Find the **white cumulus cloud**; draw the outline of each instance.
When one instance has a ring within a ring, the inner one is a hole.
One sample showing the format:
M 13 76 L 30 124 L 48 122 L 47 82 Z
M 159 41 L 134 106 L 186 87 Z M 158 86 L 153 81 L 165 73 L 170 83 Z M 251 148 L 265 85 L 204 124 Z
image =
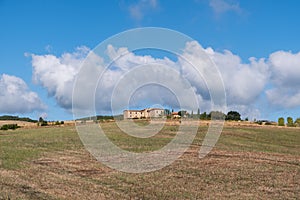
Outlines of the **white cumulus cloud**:
M 155 58 L 149 55 L 137 55 L 132 52 L 129 52 L 127 48 L 115 48 L 109 44 L 107 48 L 107 53 L 109 57 L 113 62 L 111 64 L 112 68 L 107 69 L 104 73 L 99 86 L 99 95 L 97 98 L 97 103 L 99 110 L 109 110 L 111 105 L 113 92 L 117 92 L 117 98 L 113 98 L 115 104 L 120 110 L 125 108 L 125 104 L 130 102 L 130 105 L 139 107 L 158 103 L 164 106 L 179 107 L 178 103 L 174 98 L 172 92 L 176 91 L 178 96 L 185 97 L 187 92 L 191 92 L 191 86 L 188 91 L 182 87 L 187 84 L 182 82 L 178 77 L 179 72 L 177 63 L 167 58 Z M 170 92 L 165 89 L 171 86 L 174 91 Z M 183 106 L 188 107 L 188 102 L 182 102 Z M 133 94 L 135 89 L 140 91 L 137 93 Z M 128 96 L 133 95 L 131 99 Z M 135 86 L 141 86 L 140 87 L 135 88 Z
M 264 92 L 266 86 L 269 80 L 270 75 L 269 71 L 269 67 L 265 59 L 250 58 L 248 63 L 243 63 L 240 57 L 227 50 L 222 52 L 218 52 L 209 47 L 210 48 L 203 49 L 200 44 L 194 41 L 186 44 L 183 55 L 189 62 L 198 67 L 198 71 L 192 68 L 186 68 L 184 63 L 180 63 L 183 75 L 188 79 L 195 88 L 198 94 L 202 99 L 203 104 L 208 111 L 210 110 L 209 106 L 209 101 L 211 100 L 212 90 L 217 90 L 223 88 L 226 90 L 219 93 L 225 92 L 228 108 L 222 110 L 224 113 L 231 109 L 239 109 L 243 112 L 243 116 L 254 117 L 260 116 L 255 104 L 260 95 Z M 216 66 L 216 70 L 211 62 L 206 61 L 207 54 Z M 215 73 L 212 71 L 219 71 L 221 78 Z M 221 80 L 224 86 L 221 86 Z
M 271 70 L 272 75 L 271 79 L 271 83 L 274 84 L 272 88 L 266 91 L 266 94 L 269 100 L 272 104 L 287 108 L 294 108 L 300 106 L 300 52 L 294 54 L 290 52 L 278 51 L 271 54 L 269 58 L 269 63 Z
M 89 49 L 85 47 L 78 47 L 75 52 L 71 53 L 64 53 L 61 57 L 57 57 L 53 55 L 38 55 L 32 54 L 33 79 L 34 83 L 39 84 L 45 88 L 46 88 L 49 96 L 53 96 L 61 107 L 68 109 L 70 109 L 72 104 L 72 92 L 75 78 L 79 71 L 82 63 L 86 56 L 89 51 Z
M 27 85 L 22 79 L 15 76 L 11 76 L 6 74 L 2 74 L 1 76 L 0 74 L 0 113 L 6 113 L 10 114 L 21 113 L 21 114 L 25 113 L 29 113 L 35 111 L 42 110 L 46 109 L 46 107 L 42 102 L 37 93 L 30 91 L 30 90 Z
M 254 102 L 257 97 L 261 94 L 265 86 L 269 79 L 268 66 L 264 59 L 260 59 L 250 58 L 248 63 L 243 63 L 240 57 L 227 50 L 223 52 L 215 52 L 212 48 L 208 48 L 203 50 L 216 65 L 217 69 L 220 73 L 225 89 L 227 97 L 228 103 L 236 105 L 236 104 L 245 105 Z M 202 47 L 196 42 L 192 42 L 186 46 L 185 52 L 183 56 L 196 65 L 200 66 L 201 71 L 198 75 L 196 71 L 186 70 L 183 64 L 181 64 L 183 67 L 183 72 L 188 79 L 193 83 L 199 91 L 203 91 L 207 88 L 205 81 L 207 82 L 209 79 L 213 79 L 216 77 L 207 77 L 207 72 L 212 66 L 204 63 L 204 59 L 202 55 L 201 49 Z M 198 76 L 201 74 L 203 76 Z
M 263 91 L 269 79 L 269 67 L 264 58 L 259 59 L 253 58 L 249 58 L 249 63 L 243 63 L 240 57 L 227 50 L 223 52 L 216 52 L 209 47 L 206 51 L 217 66 L 220 71 L 225 85 L 228 104 L 239 105 L 248 105 L 254 102 L 257 98 Z

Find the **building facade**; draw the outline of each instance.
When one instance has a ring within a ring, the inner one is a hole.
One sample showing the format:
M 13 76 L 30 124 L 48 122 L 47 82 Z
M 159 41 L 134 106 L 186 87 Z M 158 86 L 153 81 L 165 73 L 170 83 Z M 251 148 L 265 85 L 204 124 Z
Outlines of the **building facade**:
M 148 109 L 138 110 L 124 110 L 123 113 L 124 119 L 132 119 L 155 118 L 160 118 L 165 116 L 164 109 L 158 108 L 146 108 Z

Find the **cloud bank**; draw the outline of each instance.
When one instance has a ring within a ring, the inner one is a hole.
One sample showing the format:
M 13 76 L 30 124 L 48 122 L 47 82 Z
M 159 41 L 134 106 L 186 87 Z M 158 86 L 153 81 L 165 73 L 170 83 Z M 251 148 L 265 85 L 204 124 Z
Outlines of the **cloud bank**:
M 2 74 L 1 76 L 0 74 L 0 113 L 14 114 L 19 113 L 23 114 L 25 113 L 29 113 L 35 111 L 40 111 L 46 109 L 46 107 L 42 102 L 37 93 L 30 91 L 27 85 L 22 79 L 15 76 L 11 76 L 6 74 Z
M 47 89 L 48 95 L 54 97 L 58 105 L 66 109 L 71 109 L 72 101 L 72 95 L 74 82 L 77 75 L 79 71 L 81 64 L 87 55 L 90 50 L 86 47 L 78 47 L 75 52 L 71 53 L 65 53 L 59 57 L 52 55 L 38 55 L 32 54 L 33 80 L 35 84 L 38 84 Z
M 288 52 L 282 51 L 278 51 L 271 54 L 269 58 L 269 64 L 271 68 L 271 82 L 274 86 L 273 88 L 266 91 L 267 99 L 273 104 L 285 108 L 294 108 L 300 106 L 300 52 L 295 54 Z
M 97 66 L 94 71 L 86 72 L 87 82 L 97 81 L 95 75 L 103 71 L 103 76 L 95 93 L 99 110 L 109 110 L 111 105 L 111 97 L 116 86 L 121 79 L 128 73 L 132 73 L 132 78 L 127 82 L 121 82 L 125 85 L 129 85 L 141 79 L 145 79 L 144 74 L 138 74 L 138 70 L 133 72 L 136 66 L 154 64 L 164 66 L 177 70 L 189 83 L 191 88 L 196 94 L 202 111 L 210 109 L 210 95 L 207 85 L 207 79 L 212 79 L 212 77 L 206 77 L 205 71 L 209 70 L 210 65 L 203 67 L 201 73 L 196 73 L 194 68 L 180 58 L 180 56 L 186 57 L 192 63 L 202 66 L 203 60 L 203 51 L 216 64 L 223 79 L 227 99 L 228 107 L 227 111 L 231 109 L 238 110 L 246 117 L 252 117 L 254 118 L 259 116 L 259 109 L 256 104 L 261 96 L 266 96 L 269 105 L 278 106 L 285 108 L 295 108 L 300 106 L 300 53 L 294 54 L 290 52 L 280 51 L 272 53 L 268 58 L 256 58 L 250 57 L 247 63 L 243 62 L 240 57 L 227 50 L 219 53 L 210 47 L 204 49 L 195 41 L 186 44 L 181 55 L 174 61 L 166 57 L 162 58 L 156 58 L 150 55 L 139 55 L 128 51 L 127 47 L 116 48 L 108 44 L 106 51 L 111 63 L 110 67 L 105 69 L 108 63 L 102 58 L 94 54 L 88 58 L 85 62 L 91 65 Z M 79 72 L 81 64 L 91 51 L 86 47 L 77 48 L 73 53 L 66 53 L 58 57 L 54 55 L 32 55 L 33 77 L 34 81 L 47 89 L 49 96 L 53 96 L 61 107 L 70 110 L 72 103 L 72 90 L 75 79 Z M 130 101 L 132 105 L 141 106 L 142 103 L 150 105 L 157 103 L 176 108 L 178 103 L 171 92 L 166 92 L 163 87 L 148 85 L 140 89 L 140 92 L 134 94 Z M 171 73 L 165 68 L 159 68 L 158 73 L 165 74 L 166 84 L 180 85 L 180 83 L 167 75 Z M 125 97 L 120 93 L 118 98 L 120 106 Z M 86 100 L 82 94 L 82 106 Z M 145 102 L 148 97 L 149 101 Z

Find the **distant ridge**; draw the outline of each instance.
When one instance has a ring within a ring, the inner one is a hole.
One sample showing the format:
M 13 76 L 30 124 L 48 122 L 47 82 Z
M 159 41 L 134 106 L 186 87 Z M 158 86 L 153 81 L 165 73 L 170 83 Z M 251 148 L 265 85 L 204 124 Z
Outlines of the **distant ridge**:
M 38 121 L 36 120 L 34 120 L 30 118 L 26 117 L 13 116 L 7 115 L 2 115 L 4 116 L 0 116 L 0 120 L 8 120 L 21 121 L 28 122 L 32 122 L 34 123 Z

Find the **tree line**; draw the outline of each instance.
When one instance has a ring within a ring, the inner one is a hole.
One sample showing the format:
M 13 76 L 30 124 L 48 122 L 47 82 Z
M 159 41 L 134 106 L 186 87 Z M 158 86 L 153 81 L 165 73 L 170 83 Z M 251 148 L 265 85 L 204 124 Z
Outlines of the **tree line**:
M 192 110 L 191 113 L 186 112 L 188 111 L 182 110 L 178 111 L 178 115 L 182 117 L 190 118 L 194 119 L 209 120 L 213 119 L 220 120 L 228 120 L 237 121 L 241 120 L 241 116 L 239 112 L 235 111 L 230 111 L 226 114 L 220 111 L 212 111 L 208 113 L 206 112 L 200 113 L 200 108 L 199 110 L 198 108 L 197 113 L 194 113 Z M 175 110 L 170 111 L 169 109 L 165 109 L 165 115 L 171 117 L 171 115 L 174 111 Z M 244 120 L 248 121 L 248 117 Z
M 28 122 L 37 123 L 38 126 L 58 125 L 63 125 L 64 123 L 64 121 L 49 121 L 45 120 L 41 117 L 40 116 L 39 120 L 34 120 L 30 118 L 26 117 L 13 116 L 9 115 L 2 115 L 4 116 L 0 116 L 0 120 L 5 121 L 19 121 Z M 5 124 L 1 126 L 0 125 L 0 130 L 8 130 L 10 129 L 14 130 L 21 127 L 16 124 Z
M 292 117 L 287 117 L 287 123 L 285 123 L 285 119 L 282 117 L 281 116 L 278 120 L 278 126 L 284 126 L 286 125 L 288 127 L 300 127 L 300 118 L 298 118 L 294 121 Z
M 36 123 L 37 121 L 38 120 L 34 120 L 27 117 L 12 116 L 8 115 L 2 115 L 4 116 L 0 116 L 0 120 L 7 120 L 18 121 L 31 122 Z

